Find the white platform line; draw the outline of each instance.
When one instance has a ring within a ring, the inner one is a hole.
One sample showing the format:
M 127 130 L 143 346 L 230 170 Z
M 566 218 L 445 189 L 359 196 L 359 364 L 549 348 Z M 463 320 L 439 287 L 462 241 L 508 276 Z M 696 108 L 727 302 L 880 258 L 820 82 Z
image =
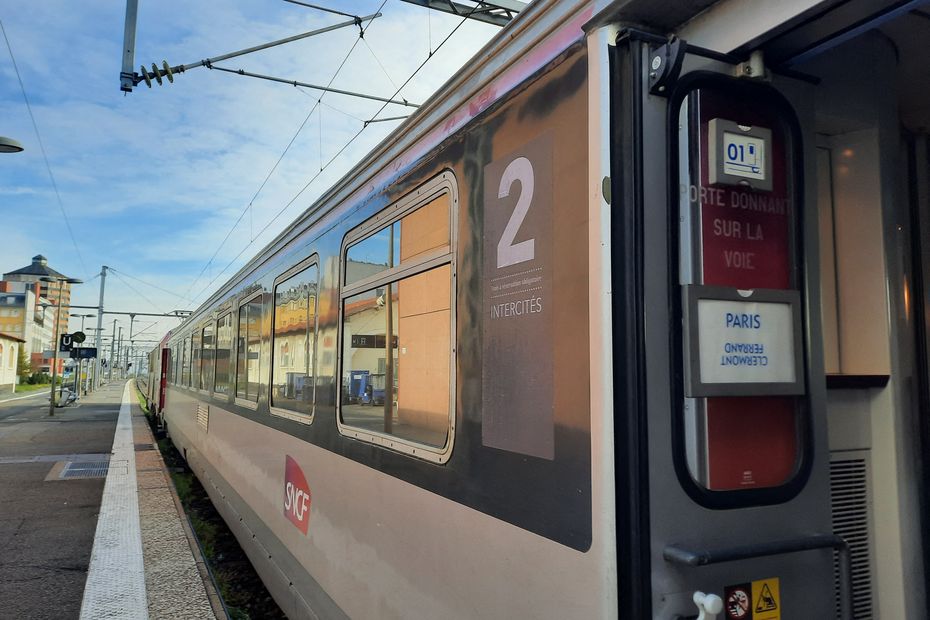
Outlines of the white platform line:
M 133 395 L 128 381 L 124 389 L 112 450 L 111 464 L 126 462 L 127 468 L 110 468 L 105 483 L 80 616 L 81 620 L 95 620 L 117 618 L 144 619 L 148 618 L 136 477 L 136 470 L 130 399 Z
M 31 398 L 42 396 L 50 397 L 50 392 L 40 392 L 36 391 L 38 392 L 17 397 L 0 400 L 0 404 L 10 402 Z

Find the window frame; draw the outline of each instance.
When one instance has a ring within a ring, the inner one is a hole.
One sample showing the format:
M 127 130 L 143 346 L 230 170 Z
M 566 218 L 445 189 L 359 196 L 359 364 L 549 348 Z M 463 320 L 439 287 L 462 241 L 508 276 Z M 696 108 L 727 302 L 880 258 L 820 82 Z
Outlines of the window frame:
M 786 172 L 790 177 L 789 194 L 793 203 L 788 225 L 789 253 L 794 263 L 789 290 L 800 292 L 802 362 L 799 371 L 808 387 L 805 394 L 797 396 L 795 406 L 796 461 L 791 476 L 778 485 L 772 486 L 728 489 L 710 489 L 695 477 L 689 464 L 685 420 L 685 399 L 682 381 L 673 382 L 671 396 L 673 405 L 669 412 L 671 419 L 671 442 L 673 466 L 680 485 L 690 498 L 703 507 L 715 510 L 739 509 L 786 503 L 801 493 L 808 483 L 815 458 L 821 458 L 814 451 L 811 405 L 811 379 L 807 363 L 809 352 L 808 324 L 804 310 L 806 299 L 803 278 L 797 268 L 803 261 L 799 213 L 803 210 L 803 154 L 786 163 Z M 780 113 L 785 140 L 786 158 L 794 148 L 802 151 L 801 128 L 794 108 L 776 89 L 766 84 L 749 83 L 718 73 L 696 71 L 683 78 L 669 98 L 665 140 L 670 156 L 668 211 L 676 219 L 689 207 L 682 204 L 678 192 L 682 172 L 678 123 L 682 107 L 692 94 L 704 89 L 725 93 L 742 101 L 766 101 Z M 683 350 L 683 328 L 680 322 L 683 312 L 680 262 L 676 257 L 668 271 L 668 294 L 674 314 L 670 351 L 670 366 L 672 377 L 681 372 L 686 362 Z M 668 243 L 674 255 L 681 253 L 680 228 L 676 225 L 668 228 Z
M 215 311 L 216 317 L 213 321 L 214 326 L 213 369 L 213 379 L 210 391 L 214 398 L 223 399 L 228 399 L 230 395 L 230 385 L 234 385 L 234 381 L 230 381 L 230 375 L 229 368 L 227 368 L 227 379 L 226 383 L 227 391 L 225 394 L 216 390 L 217 380 L 217 368 L 220 321 L 228 316 L 230 320 L 231 337 L 230 346 L 228 350 L 230 354 L 229 365 L 231 367 L 232 356 L 235 350 L 235 330 L 232 330 L 232 325 L 233 313 L 230 306 L 225 305 Z
M 192 357 L 192 332 L 188 332 L 181 339 L 182 354 L 181 363 L 181 379 L 180 386 L 187 389 L 191 389 L 192 383 L 193 366 Z M 186 381 L 184 375 L 185 369 L 187 373 Z
M 284 272 L 275 279 L 271 291 L 271 303 L 272 311 L 270 319 L 270 353 L 268 373 L 268 395 L 269 411 L 271 415 L 308 425 L 312 423 L 315 417 L 316 392 L 317 388 L 317 376 L 316 357 L 319 328 L 320 274 L 319 255 L 315 253 Z M 277 307 L 275 299 L 277 287 L 291 277 L 312 266 L 316 267 L 316 279 L 317 289 L 314 307 L 313 344 L 312 350 L 308 351 L 309 358 L 308 363 L 313 370 L 313 390 L 309 415 L 291 410 L 274 406 L 273 392 L 274 382 L 275 330 L 275 322 Z
M 238 392 L 239 382 L 239 347 L 241 322 L 239 317 L 242 307 L 258 301 L 262 308 L 262 320 L 264 316 L 263 292 L 258 292 L 242 297 L 235 306 L 234 314 L 235 322 L 234 338 L 235 342 L 234 350 L 235 354 L 234 375 L 236 380 L 232 381 L 231 391 L 235 405 L 257 411 L 260 395 L 257 390 L 254 401 L 239 396 Z M 259 367 L 257 371 L 258 379 L 257 383 L 260 388 L 262 346 L 261 327 L 261 321 L 259 321 Z M 248 360 L 246 356 L 246 384 L 248 384 Z M 246 352 L 249 344 L 245 342 Z
M 443 464 L 450 460 L 455 437 L 457 380 L 456 363 L 457 346 L 456 307 L 458 206 L 459 202 L 456 179 L 452 171 L 446 170 L 372 216 L 346 234 L 340 248 L 339 294 L 337 348 L 337 374 L 336 423 L 340 435 L 373 444 L 439 464 Z M 342 419 L 343 395 L 342 383 L 344 374 L 344 316 L 346 299 L 381 286 L 389 286 L 408 278 L 442 266 L 450 265 L 450 292 L 449 401 L 448 430 L 445 445 L 437 447 L 381 432 L 371 432 L 344 423 Z M 385 269 L 379 273 L 345 285 L 347 253 L 350 246 L 373 235 L 445 194 L 449 197 L 449 251 L 430 250 L 415 262 Z
M 211 359 L 213 373 L 212 374 L 215 380 L 215 342 L 216 338 L 215 329 L 215 319 L 211 318 L 198 324 L 195 331 L 200 335 L 200 361 L 199 368 L 200 370 L 196 390 L 199 394 L 212 395 L 212 385 L 207 387 L 201 387 L 205 385 L 204 376 L 205 367 L 204 360 L 204 351 L 208 350 L 205 346 L 204 332 L 209 328 L 213 328 L 213 346 L 212 350 L 214 354 Z
M 191 390 L 199 393 L 200 380 L 202 375 L 202 359 L 201 355 L 202 351 L 202 327 L 199 323 L 192 326 L 192 330 L 190 333 L 191 368 L 190 387 Z M 195 362 L 194 355 L 195 351 L 197 356 Z

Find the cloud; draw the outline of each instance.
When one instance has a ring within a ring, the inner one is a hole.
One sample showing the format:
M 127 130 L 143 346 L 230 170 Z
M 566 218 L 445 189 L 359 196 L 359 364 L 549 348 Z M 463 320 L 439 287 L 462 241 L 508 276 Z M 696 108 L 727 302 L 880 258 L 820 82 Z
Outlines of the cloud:
M 324 172 L 319 172 L 381 107 L 379 102 L 330 93 L 307 119 L 322 93 L 195 67 L 177 76 L 174 83 L 148 89 L 142 84 L 127 96 L 119 92 L 124 3 L 96 0 L 29 3 L 0 0 L 0 11 L 61 198 L 87 269 L 83 268 L 64 223 L 38 141 L 5 45 L 0 45 L 0 134 L 17 138 L 27 150 L 16 155 L 0 155 L 0 215 L 5 225 L 4 243 L 0 245 L 0 271 L 22 267 L 33 254 L 44 253 L 57 270 L 89 280 L 74 292 L 83 305 L 96 305 L 98 279 L 91 281 L 102 263 L 182 295 L 193 284 L 199 303 L 288 225 L 399 123 L 372 123 Z M 362 43 L 354 26 L 220 63 L 228 67 L 326 85 L 355 44 L 333 87 L 390 97 L 460 20 L 454 17 L 395 1 L 386 3 L 382 16 L 369 23 Z M 142 1 L 140 5 L 135 64 L 188 63 L 335 23 L 343 18 L 289 4 L 251 0 L 230 4 Z M 398 95 L 421 104 L 498 30 L 469 20 Z M 107 279 L 107 305 L 128 310 L 173 309 L 182 302 L 165 293 L 124 277 Z M 340 2 L 339 9 L 364 15 L 376 12 L 379 0 Z M 405 115 L 413 110 L 389 104 L 381 116 Z M 244 218 L 217 252 L 234 221 L 248 208 Z M 215 263 L 203 269 L 215 251 Z M 171 319 L 156 326 L 167 330 Z

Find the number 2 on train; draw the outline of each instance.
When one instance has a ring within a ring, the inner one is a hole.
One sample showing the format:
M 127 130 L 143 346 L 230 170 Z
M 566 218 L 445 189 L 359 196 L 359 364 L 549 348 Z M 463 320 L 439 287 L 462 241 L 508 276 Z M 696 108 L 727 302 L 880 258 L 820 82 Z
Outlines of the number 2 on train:
M 498 198 L 505 198 L 509 196 L 514 182 L 519 181 L 521 187 L 520 194 L 513 212 L 502 234 L 497 247 L 497 269 L 535 259 L 535 239 L 529 239 L 517 243 L 513 242 L 529 210 L 534 192 L 534 172 L 531 162 L 525 157 L 518 157 L 509 164 L 504 171 L 499 185 Z

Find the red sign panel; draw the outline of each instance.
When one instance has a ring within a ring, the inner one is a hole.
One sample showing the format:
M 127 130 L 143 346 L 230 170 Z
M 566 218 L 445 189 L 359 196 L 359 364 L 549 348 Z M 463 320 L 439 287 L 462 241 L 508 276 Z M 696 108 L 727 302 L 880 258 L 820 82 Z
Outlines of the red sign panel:
M 726 286 L 742 289 L 785 289 L 790 287 L 790 272 L 788 234 L 788 200 L 761 192 L 735 187 L 702 187 L 701 211 L 704 284 Z
M 761 111 L 741 106 L 735 119 L 728 101 L 701 94 L 701 186 L 698 190 L 701 208 L 701 236 L 704 284 L 747 289 L 790 289 L 790 266 L 789 219 L 791 208 L 786 166 L 785 139 L 777 120 Z M 725 118 L 747 125 L 759 125 L 772 130 L 772 191 L 759 191 L 745 186 L 709 184 L 708 124 L 712 118 Z
M 700 201 L 702 284 L 743 289 L 792 289 L 792 249 L 790 241 L 792 208 L 785 133 L 774 111 L 728 99 L 720 94 L 703 91 L 700 100 L 701 185 L 692 191 Z M 795 397 L 761 396 L 757 397 L 715 397 L 706 399 L 708 489 L 719 490 L 777 486 L 789 479 L 794 470 L 797 456 L 796 401 Z M 744 125 L 765 127 L 771 130 L 772 191 L 762 191 L 739 185 L 709 185 L 709 120 L 720 117 Z
M 286 456 L 285 472 L 284 505 L 283 503 L 284 514 L 292 523 L 306 535 L 308 530 L 311 501 L 311 494 L 309 486 L 302 470 L 296 461 L 291 456 Z

